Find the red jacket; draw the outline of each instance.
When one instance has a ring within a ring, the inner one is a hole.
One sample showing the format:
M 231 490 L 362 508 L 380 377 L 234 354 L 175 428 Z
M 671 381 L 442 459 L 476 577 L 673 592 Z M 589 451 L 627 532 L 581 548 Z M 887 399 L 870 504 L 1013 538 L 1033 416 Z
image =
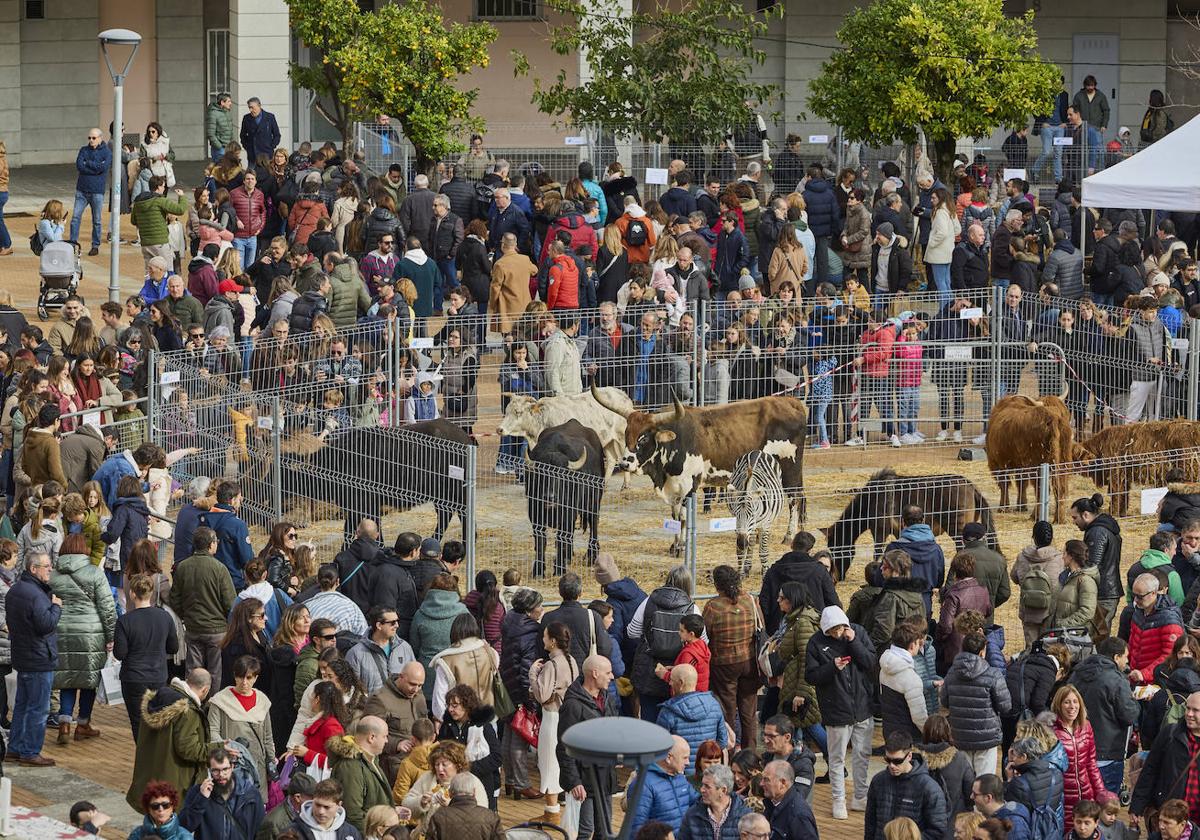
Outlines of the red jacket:
M 1133 606 L 1126 607 L 1130 612 L 1128 638 L 1129 668 L 1142 674 L 1141 685 L 1152 683 L 1154 669 L 1169 656 L 1176 641 L 1183 633 L 1182 621 L 1178 607 L 1170 604 L 1165 597 L 1161 595 L 1154 611 L 1147 616 L 1144 611 Z
M 863 364 L 862 369 L 863 373 L 874 378 L 887 378 L 893 351 L 895 336 L 894 328 L 890 324 L 885 324 L 875 331 L 865 330 L 861 336 Z
M 310 764 L 318 758 L 324 759 L 326 755 L 326 744 L 329 738 L 344 735 L 344 729 L 341 723 L 331 715 L 319 718 L 303 730 L 306 750 L 303 760 L 306 764 Z
M 578 267 L 573 257 L 562 253 L 554 258 L 548 270 L 547 305 L 549 309 L 579 309 L 579 286 L 580 280 Z
M 550 243 L 555 239 L 558 232 L 564 230 L 570 234 L 571 238 L 569 247 L 579 255 L 581 246 L 586 248 L 592 259 L 596 259 L 597 249 L 597 239 L 595 230 L 584 221 L 584 217 L 580 214 L 571 214 L 556 219 L 549 225 L 538 260 L 539 264 L 544 263 L 549 253 Z
M 258 236 L 264 228 L 266 219 L 266 205 L 264 193 L 260 189 L 256 189 L 251 197 L 243 185 L 231 191 L 230 197 L 238 222 L 237 228 L 233 231 L 235 238 L 248 238 Z
M 1091 724 L 1085 722 L 1083 726 L 1073 731 L 1067 728 L 1061 719 L 1055 721 L 1054 732 L 1058 739 L 1064 746 L 1069 764 L 1063 775 L 1064 823 L 1069 833 L 1075 805 L 1082 799 L 1103 801 L 1106 792 L 1096 759 L 1095 736 Z
M 697 673 L 697 680 L 696 691 L 709 691 L 711 653 L 707 644 L 703 639 L 697 639 L 685 645 L 671 667 L 685 664 L 693 666 Z M 664 680 L 670 682 L 671 670 L 669 667 L 663 675 Z

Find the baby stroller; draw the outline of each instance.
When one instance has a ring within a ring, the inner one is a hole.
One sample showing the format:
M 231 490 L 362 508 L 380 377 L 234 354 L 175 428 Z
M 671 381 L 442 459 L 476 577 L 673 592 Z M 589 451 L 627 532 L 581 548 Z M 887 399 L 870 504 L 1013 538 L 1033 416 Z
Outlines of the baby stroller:
M 37 303 L 37 313 L 40 320 L 48 320 L 51 309 L 60 310 L 69 296 L 75 294 L 83 273 L 80 248 L 77 243 L 65 241 L 46 242 L 40 256 L 39 273 L 41 278 Z
M 1095 647 L 1090 634 L 1086 628 L 1054 628 L 1045 631 L 1037 641 L 1043 646 L 1056 643 L 1065 645 L 1071 654 L 1072 663 L 1077 664 L 1088 657 L 1095 653 Z

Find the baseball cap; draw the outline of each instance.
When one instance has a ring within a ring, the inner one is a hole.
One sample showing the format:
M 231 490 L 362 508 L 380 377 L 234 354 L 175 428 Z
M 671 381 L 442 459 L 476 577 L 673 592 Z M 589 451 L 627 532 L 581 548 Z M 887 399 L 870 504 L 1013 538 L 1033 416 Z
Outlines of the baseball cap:
M 231 279 L 226 279 L 221 281 L 218 287 L 219 294 L 223 294 L 231 291 L 241 293 L 244 289 L 237 282 Z
M 438 540 L 431 538 L 426 538 L 421 543 L 419 555 L 421 559 L 436 559 L 440 558 L 441 552 L 441 545 Z

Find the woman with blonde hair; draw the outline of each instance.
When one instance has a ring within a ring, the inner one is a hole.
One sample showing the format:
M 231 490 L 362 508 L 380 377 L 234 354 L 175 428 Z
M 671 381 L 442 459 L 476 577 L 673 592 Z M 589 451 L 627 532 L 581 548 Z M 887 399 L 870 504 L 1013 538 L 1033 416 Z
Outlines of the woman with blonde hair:
M 478 778 L 470 774 L 465 745 L 456 741 L 439 741 L 429 753 L 429 770 L 421 774 L 400 803 L 412 812 L 413 819 L 420 822 L 414 833 L 418 836 L 424 835 L 431 817 L 440 808 L 450 803 L 449 786 L 452 779 L 463 772 L 472 778 L 476 805 L 487 808 L 488 802 L 487 792 Z
M 3 210 L 8 198 L 10 174 L 5 141 L 0 140 L 0 256 L 13 255 L 12 240 L 4 220 Z
M 364 840 L 381 840 L 392 829 L 400 824 L 395 807 L 390 805 L 375 805 L 368 810 L 365 817 L 363 833 Z
M 921 840 L 922 836 L 920 829 L 912 819 L 907 817 L 897 817 L 886 823 L 883 829 L 885 840 Z
M 1107 794 L 1096 759 L 1095 733 L 1087 718 L 1087 712 L 1081 694 L 1075 686 L 1069 684 L 1062 687 L 1056 692 L 1051 708 L 1055 715 L 1054 732 L 1066 751 L 1068 765 L 1063 777 L 1064 825 L 1070 825 L 1075 805 L 1081 800 L 1100 801 Z
M 242 274 L 242 269 L 240 257 L 238 251 L 231 247 L 225 247 L 218 259 L 215 267 L 217 272 L 218 280 L 233 279 Z
M 69 211 L 65 209 L 61 201 L 53 199 L 46 202 L 41 213 L 37 226 L 40 242 L 43 247 L 50 242 L 63 241 L 65 228 L 69 215 Z
M 974 840 L 974 832 L 981 825 L 985 819 L 983 815 L 975 811 L 969 811 L 955 815 L 954 822 L 954 840 Z

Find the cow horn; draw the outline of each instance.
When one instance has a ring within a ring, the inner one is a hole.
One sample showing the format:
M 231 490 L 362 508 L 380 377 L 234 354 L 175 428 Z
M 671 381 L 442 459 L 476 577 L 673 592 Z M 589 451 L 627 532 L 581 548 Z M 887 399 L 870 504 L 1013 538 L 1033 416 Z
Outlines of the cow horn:
M 633 409 L 626 409 L 612 405 L 605 401 L 600 392 L 593 382 L 590 387 L 592 397 L 597 403 L 606 409 L 615 413 L 626 419 L 631 415 Z
M 673 396 L 674 408 L 675 415 L 673 419 L 678 421 L 683 419 L 685 412 L 685 408 L 677 396 Z
M 567 468 L 573 471 L 577 471 L 583 467 L 586 462 L 588 453 L 586 447 L 581 447 L 581 454 L 575 459 L 568 461 Z

